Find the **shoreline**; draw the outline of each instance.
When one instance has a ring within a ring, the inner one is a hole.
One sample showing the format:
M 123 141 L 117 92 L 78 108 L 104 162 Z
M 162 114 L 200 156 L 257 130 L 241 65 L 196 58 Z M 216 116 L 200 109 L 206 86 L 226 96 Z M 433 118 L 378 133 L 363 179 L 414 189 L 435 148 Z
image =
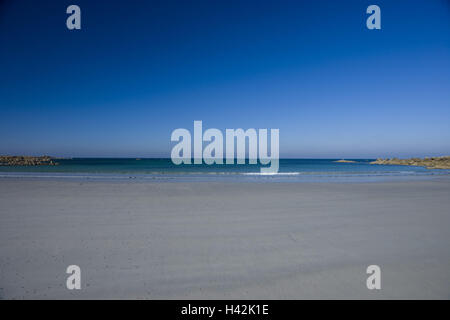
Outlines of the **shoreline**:
M 383 174 L 381 173 L 358 173 L 334 172 L 312 173 L 283 173 L 271 175 L 267 175 L 240 173 L 229 173 L 225 174 L 209 173 L 188 173 L 184 174 L 174 173 L 159 174 L 126 173 L 113 173 L 55 172 L 0 172 L 0 180 L 9 180 L 13 179 L 26 180 L 47 180 L 88 182 L 92 181 L 115 182 L 158 183 L 160 182 L 211 183 L 215 182 L 220 183 L 291 183 L 366 183 L 408 181 L 421 181 L 441 179 L 446 180 L 450 180 L 450 174 L 447 170 L 437 171 L 440 169 L 422 173 L 408 171 Z

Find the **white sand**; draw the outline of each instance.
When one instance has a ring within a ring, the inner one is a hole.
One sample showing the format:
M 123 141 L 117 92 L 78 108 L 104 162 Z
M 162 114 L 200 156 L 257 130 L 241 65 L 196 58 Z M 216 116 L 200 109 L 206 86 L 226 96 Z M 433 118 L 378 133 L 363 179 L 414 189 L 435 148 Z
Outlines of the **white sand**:
M 450 298 L 450 180 L 340 184 L 214 183 L 104 182 L 35 180 L 4 178 L 0 180 L 0 298 L 90 298 L 199 298 L 210 299 L 387 298 Z M 66 267 L 72 264 L 80 265 L 82 273 L 82 290 L 66 290 Z M 367 290 L 365 268 L 371 264 L 380 265 L 382 273 L 381 290 Z

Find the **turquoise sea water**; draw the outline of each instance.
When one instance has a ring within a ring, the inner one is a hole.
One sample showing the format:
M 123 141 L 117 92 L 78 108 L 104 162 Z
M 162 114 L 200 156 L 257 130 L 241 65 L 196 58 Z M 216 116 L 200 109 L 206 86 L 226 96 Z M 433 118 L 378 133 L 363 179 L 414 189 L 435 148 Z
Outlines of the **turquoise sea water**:
M 353 159 L 356 163 L 337 163 L 335 159 L 280 159 L 280 168 L 278 174 L 272 175 L 264 175 L 260 173 L 261 164 L 227 165 L 174 165 L 170 159 L 103 158 L 75 158 L 73 159 L 58 159 L 59 166 L 35 166 L 31 167 L 21 166 L 0 166 L 0 177 L 68 178 L 91 179 L 135 179 L 146 180 L 150 179 L 165 180 L 188 181 L 205 180 L 209 181 L 222 180 L 257 181 L 289 181 L 293 182 L 314 181 L 376 181 L 390 179 L 427 179 L 437 177 L 450 176 L 450 170 L 430 170 L 422 167 L 385 165 L 373 165 L 368 163 L 374 159 Z

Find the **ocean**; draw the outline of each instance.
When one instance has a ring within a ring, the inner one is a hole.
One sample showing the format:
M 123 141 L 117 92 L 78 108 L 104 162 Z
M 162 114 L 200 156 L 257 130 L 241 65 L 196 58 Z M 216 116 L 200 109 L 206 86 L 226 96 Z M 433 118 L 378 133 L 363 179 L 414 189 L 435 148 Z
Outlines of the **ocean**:
M 428 179 L 450 175 L 450 170 L 435 169 L 431 170 L 422 167 L 387 165 L 374 165 L 369 163 L 375 159 L 347 159 L 355 161 L 354 163 L 342 163 L 334 162 L 339 159 L 280 159 L 280 165 L 278 174 L 265 175 L 260 173 L 261 164 L 227 165 L 175 165 L 169 158 L 145 158 L 141 159 L 131 158 L 74 158 L 72 159 L 58 159 L 59 166 L 0 166 L 0 177 L 60 178 L 87 179 L 103 179 L 120 180 L 125 179 L 177 181 L 219 181 L 284 182 L 340 182 L 400 180 Z

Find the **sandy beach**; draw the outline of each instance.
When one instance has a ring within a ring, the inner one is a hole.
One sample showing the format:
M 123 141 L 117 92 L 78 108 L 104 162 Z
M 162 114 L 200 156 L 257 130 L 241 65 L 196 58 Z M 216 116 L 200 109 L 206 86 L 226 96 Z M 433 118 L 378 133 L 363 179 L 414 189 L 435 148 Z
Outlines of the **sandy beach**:
M 151 299 L 298 299 L 302 298 L 351 299 L 371 299 L 404 298 L 409 299 L 450 298 L 450 180 L 445 178 L 424 181 L 360 183 L 178 183 L 122 181 L 118 182 L 56 179 L 1 178 L 0 183 L 0 298 L 7 299 L 96 299 L 100 298 Z M 70 291 L 66 288 L 66 267 L 73 264 L 81 267 L 82 289 Z M 381 290 L 368 290 L 366 286 L 366 267 L 372 264 L 381 266 Z

